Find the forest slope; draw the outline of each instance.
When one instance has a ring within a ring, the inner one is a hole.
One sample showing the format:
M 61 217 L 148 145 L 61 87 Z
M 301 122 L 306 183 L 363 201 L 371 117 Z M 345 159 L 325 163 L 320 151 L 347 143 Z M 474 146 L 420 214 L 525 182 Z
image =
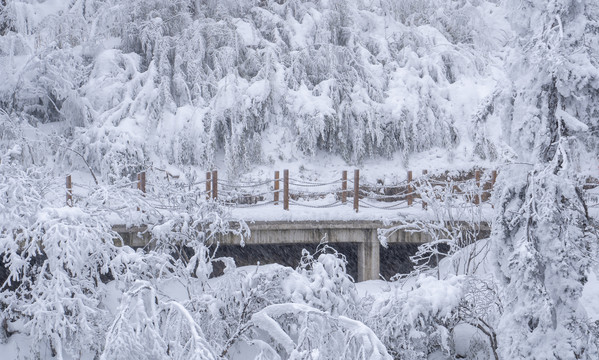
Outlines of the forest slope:
M 390 159 L 398 166 L 407 166 L 412 159 L 436 160 L 431 166 L 454 167 L 533 160 L 544 140 L 535 135 L 549 117 L 557 116 L 582 140 L 574 144 L 584 172 L 589 158 L 597 152 L 593 134 L 597 126 L 597 10 L 594 4 L 565 3 L 558 7 L 531 3 L 525 7 L 510 1 L 361 1 L 357 0 L 303 1 L 231 1 L 101 0 L 46 1 L 3 1 L 0 19 L 0 102 L 2 120 L 0 136 L 4 150 L 28 163 L 46 163 L 51 160 L 64 169 L 86 168 L 79 154 L 107 181 L 153 165 L 181 171 L 218 167 L 235 176 L 259 165 L 269 168 L 295 161 L 310 163 L 313 157 L 331 154 L 325 162 L 361 165 L 364 161 Z M 561 13 L 559 25 L 552 11 Z

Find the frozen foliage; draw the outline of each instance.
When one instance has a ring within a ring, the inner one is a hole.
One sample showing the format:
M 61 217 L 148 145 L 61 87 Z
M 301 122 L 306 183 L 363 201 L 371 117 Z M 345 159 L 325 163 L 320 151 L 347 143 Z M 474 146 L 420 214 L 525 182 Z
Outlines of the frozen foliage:
M 0 292 L 4 342 L 23 334 L 34 343 L 23 357 L 90 358 L 240 359 L 245 358 L 379 358 L 424 359 L 432 357 L 507 358 L 593 358 L 597 355 L 595 326 L 589 322 L 579 301 L 597 245 L 582 197 L 568 176 L 564 147 L 559 147 L 555 161 L 535 169 L 525 179 L 520 169 L 502 176 L 492 240 L 476 240 L 477 234 L 455 228 L 456 234 L 439 226 L 443 215 L 450 220 L 454 211 L 472 211 L 472 224 L 477 223 L 476 207 L 450 207 L 451 195 L 431 188 L 427 200 L 439 222 L 408 224 L 437 238 L 437 242 L 426 244 L 412 260 L 423 265 L 411 275 L 389 284 L 389 289 L 375 297 L 358 297 L 354 281 L 347 275 L 345 258 L 323 242 L 315 254 L 304 251 L 298 269 L 275 266 L 252 269 L 237 269 L 232 259 L 217 258 L 212 245 L 220 233 L 246 234 L 246 226 L 230 227 L 230 217 L 223 208 L 190 191 L 156 182 L 154 192 L 162 194 L 165 209 L 149 208 L 140 192 L 120 185 L 98 186 L 71 207 L 57 207 L 53 188 L 47 186 L 47 170 L 31 167 L 25 172 L 17 159 L 1 162 L 2 226 L 0 243 L 6 277 Z M 110 219 L 116 213 L 121 221 L 131 224 L 147 223 L 153 240 L 145 251 L 115 246 L 118 235 L 112 231 Z M 216 261 L 225 263 L 224 276 L 209 278 Z M 438 244 L 448 245 L 450 250 L 431 260 Z M 497 279 L 491 275 L 486 263 L 497 262 Z M 493 258 L 487 255 L 489 241 L 493 244 Z
M 308 306 L 299 304 L 278 304 L 269 306 L 253 315 L 251 321 L 252 331 L 257 339 L 264 338 L 266 344 L 271 343 L 275 346 L 260 349 L 262 355 L 275 353 L 275 349 L 282 348 L 284 358 L 296 359 L 309 358 L 335 359 L 340 358 L 384 360 L 382 359 L 391 359 L 385 347 L 370 328 L 359 322 L 342 316 L 334 317 L 329 312 L 323 312 Z
M 590 227 L 588 214 L 580 193 L 564 171 L 554 164 L 544 167 L 538 167 L 523 176 L 514 171 L 509 173 L 518 180 L 504 184 L 499 200 L 501 207 L 493 229 L 494 244 L 497 255 L 499 280 L 501 285 L 504 314 L 498 326 L 500 352 L 505 357 L 548 359 L 558 358 L 565 359 L 584 358 L 589 360 L 598 356 L 596 345 L 593 340 L 597 335 L 591 328 L 580 300 L 596 248 L 597 237 Z
M 441 258 L 461 252 L 452 258 L 453 271 L 456 275 L 461 273 L 472 274 L 476 273 L 480 262 L 476 258 L 478 254 L 486 253 L 488 246 L 479 242 L 483 221 L 482 208 L 473 204 L 473 199 L 482 199 L 484 191 L 474 179 L 456 185 L 453 180 L 446 184 L 439 184 L 433 179 L 426 177 L 421 177 L 414 185 L 415 189 L 433 216 L 425 219 L 403 218 L 401 225 L 378 230 L 378 236 L 383 246 L 387 247 L 387 237 L 398 231 L 404 231 L 412 233 L 420 233 L 429 238 L 427 242 L 419 246 L 417 252 L 410 259 L 414 264 L 414 270 L 409 276 L 436 271 L 437 279 L 441 278 L 441 268 L 437 266 Z M 479 181 L 483 184 L 487 181 L 487 175 Z
M 546 162 L 552 160 L 556 151 L 557 141 L 556 130 L 558 126 L 563 127 L 564 134 L 574 136 L 564 145 L 571 148 L 571 159 L 577 168 L 581 165 L 578 153 L 585 153 L 585 148 L 596 150 L 595 129 L 597 125 L 597 112 L 596 103 L 598 67 L 597 59 L 599 32 L 596 19 L 599 14 L 599 7 L 595 1 L 579 1 L 562 0 L 549 2 L 543 1 L 530 1 L 526 3 L 507 1 L 511 23 L 517 36 L 517 46 L 513 47 L 508 64 L 513 75 L 512 92 L 511 100 L 513 104 L 512 113 L 508 118 L 506 135 L 525 161 L 535 162 L 539 158 Z M 553 135 L 547 136 L 540 129 L 547 129 Z
M 438 280 L 432 277 L 422 276 L 417 279 L 413 289 L 403 290 L 397 287 L 385 297 L 373 300 L 372 306 L 366 323 L 377 333 L 382 335 L 381 339 L 395 358 L 404 359 L 426 359 L 431 354 L 438 352 L 449 358 L 454 355 L 451 331 L 458 322 L 458 309 L 462 296 L 463 279 L 459 277 L 454 277 L 446 281 Z
M 351 163 L 378 156 L 408 158 L 410 154 L 439 147 L 453 151 L 461 144 L 468 148 L 475 139 L 490 146 L 482 122 L 477 134 L 468 133 L 469 121 L 482 105 L 495 101 L 490 90 L 506 77 L 495 64 L 496 51 L 506 36 L 505 23 L 493 19 L 497 4 L 475 1 L 407 1 L 399 5 L 394 1 L 271 1 L 175 1 L 157 0 L 109 1 L 87 0 L 64 2 L 47 1 L 38 4 L 15 0 L 4 5 L 0 22 L 0 73 L 5 80 L 0 87 L 0 106 L 12 117 L 24 119 L 35 126 L 58 122 L 65 145 L 81 154 L 94 170 L 107 179 L 122 176 L 149 162 L 212 167 L 218 153 L 224 154 L 228 171 L 235 174 L 254 164 L 277 158 L 290 159 L 290 155 L 262 145 L 272 135 L 310 157 L 321 150 L 333 153 Z M 50 152 L 71 158 L 74 154 L 63 149 Z M 493 159 L 505 157 L 493 149 Z

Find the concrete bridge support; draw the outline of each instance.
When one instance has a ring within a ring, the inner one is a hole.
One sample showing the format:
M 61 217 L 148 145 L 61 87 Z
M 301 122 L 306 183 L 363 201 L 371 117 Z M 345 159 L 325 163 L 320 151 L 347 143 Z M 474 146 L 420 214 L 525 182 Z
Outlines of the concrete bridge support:
M 364 242 L 359 243 L 358 248 L 358 282 L 369 280 L 379 279 L 380 269 L 380 243 L 377 236 L 377 229 L 367 231 Z

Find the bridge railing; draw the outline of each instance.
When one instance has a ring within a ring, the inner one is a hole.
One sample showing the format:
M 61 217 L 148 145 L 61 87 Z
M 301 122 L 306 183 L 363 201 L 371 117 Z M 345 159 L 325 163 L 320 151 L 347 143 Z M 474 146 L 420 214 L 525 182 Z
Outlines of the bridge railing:
M 206 172 L 204 179 L 184 182 L 166 172 L 166 184 L 156 184 L 155 188 L 147 185 L 148 174 L 144 171 L 135 174 L 136 181 L 126 181 L 117 186 L 135 188 L 144 195 L 147 202 L 155 202 L 156 209 L 167 208 L 181 203 L 180 198 L 186 196 L 193 196 L 199 201 L 216 201 L 232 207 L 280 206 L 287 211 L 290 207 L 329 208 L 352 206 L 357 213 L 361 208 L 368 208 L 384 210 L 396 210 L 417 206 L 427 208 L 428 203 L 439 196 L 439 190 L 449 191 L 449 196 L 443 195 L 446 199 L 450 198 L 455 203 L 478 205 L 489 200 L 497 174 L 496 170 L 473 170 L 469 172 L 448 172 L 431 174 L 426 170 L 415 178 L 412 171 L 408 171 L 405 178 L 393 180 L 389 183 L 384 183 L 381 179 L 374 183 L 366 181 L 360 176 L 360 172 L 357 168 L 350 177 L 347 171 L 342 171 L 338 177 L 322 181 L 291 176 L 289 170 L 275 171 L 272 178 L 249 181 L 234 181 L 230 179 L 219 179 L 217 171 Z M 74 190 L 74 186 L 82 188 L 87 186 L 73 182 L 72 175 L 67 175 L 66 180 L 66 204 L 72 206 L 80 192 Z M 158 182 L 158 173 L 154 172 L 149 177 Z M 168 193 L 159 189 L 169 188 Z
M 229 206 L 241 208 L 273 205 L 288 210 L 292 207 L 321 208 L 330 208 L 352 206 L 356 212 L 361 209 L 398 210 L 418 206 L 424 209 L 432 202 L 438 202 L 442 196 L 444 202 L 451 202 L 454 206 L 479 205 L 489 201 L 497 176 L 497 171 L 477 169 L 465 172 L 455 172 L 429 173 L 426 169 L 418 176 L 414 176 L 413 171 L 408 171 L 405 178 L 393 180 L 389 183 L 379 179 L 376 183 L 365 181 L 360 175 L 360 171 L 356 169 L 350 178 L 347 171 L 342 171 L 338 177 L 321 181 L 291 176 L 289 170 L 275 171 L 272 178 L 249 181 L 234 181 L 230 179 L 219 179 L 217 171 L 206 172 L 205 178 L 197 181 L 183 182 L 167 173 L 167 184 L 159 185 L 182 191 L 170 191 L 167 195 L 162 191 L 153 191 L 145 197 L 146 201 L 155 203 L 156 208 L 167 208 L 181 203 L 180 198 L 186 196 L 193 196 L 199 201 L 216 201 Z M 599 207 L 599 179 L 591 178 L 583 178 L 579 184 L 590 207 Z M 144 195 L 147 191 L 147 175 L 145 170 L 136 174 L 137 181 L 125 181 L 115 186 L 124 187 L 134 187 Z M 69 174 L 66 178 L 66 204 L 72 207 L 78 195 L 73 186 L 85 189 L 86 185 L 75 183 Z M 157 173 L 153 173 L 151 178 L 157 181 L 158 177 Z

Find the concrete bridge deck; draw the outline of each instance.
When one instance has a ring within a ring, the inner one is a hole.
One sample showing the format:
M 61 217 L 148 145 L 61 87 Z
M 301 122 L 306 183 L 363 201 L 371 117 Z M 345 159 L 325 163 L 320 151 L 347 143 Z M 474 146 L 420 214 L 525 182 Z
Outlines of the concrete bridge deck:
M 275 245 L 298 244 L 317 244 L 323 241 L 333 244 L 357 244 L 357 269 L 358 281 L 378 279 L 380 271 L 380 257 L 381 247 L 376 230 L 383 228 L 390 228 L 402 223 L 384 223 L 380 221 L 367 220 L 363 221 L 337 221 L 299 221 L 295 222 L 283 221 L 264 221 L 248 223 L 251 235 L 243 241 L 248 245 Z M 148 234 L 144 234 L 145 227 L 127 227 L 119 225 L 113 228 L 122 236 L 125 245 L 140 247 L 147 245 L 150 239 Z M 429 241 L 428 235 L 421 233 L 417 233 L 400 230 L 389 236 L 387 240 L 389 244 L 419 244 Z M 226 235 L 216 238 L 221 245 L 240 245 L 240 237 L 232 235 Z M 483 231 L 488 230 L 488 225 L 480 224 Z

